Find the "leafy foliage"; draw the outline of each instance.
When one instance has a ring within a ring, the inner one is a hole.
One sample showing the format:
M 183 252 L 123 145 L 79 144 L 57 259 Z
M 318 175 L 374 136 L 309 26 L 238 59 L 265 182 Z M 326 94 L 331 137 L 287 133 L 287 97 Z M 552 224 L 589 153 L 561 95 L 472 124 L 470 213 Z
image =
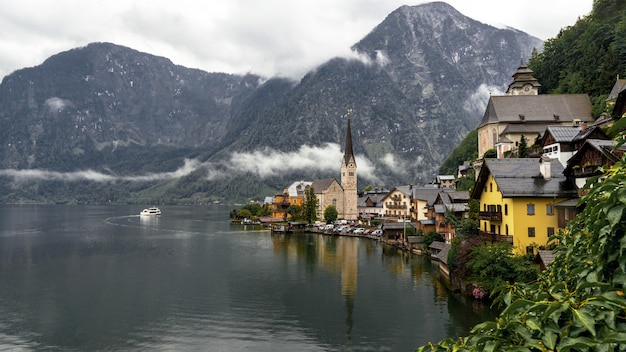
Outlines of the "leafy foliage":
M 542 84 L 542 93 L 557 93 L 564 94 L 585 93 L 589 94 L 594 105 L 594 116 L 599 116 L 604 110 L 607 88 L 614 84 L 616 75 L 623 73 L 626 69 L 626 3 L 622 0 L 595 0 L 591 15 L 578 20 L 576 24 L 561 31 L 556 38 L 548 39 L 544 44 L 543 52 L 539 53 L 535 52 L 529 61 L 529 67 L 533 69 L 534 75 Z
M 512 251 L 513 247 L 511 244 L 504 242 L 498 242 L 491 244 L 482 244 L 471 248 L 471 252 L 469 260 L 466 264 L 470 272 L 469 281 L 476 282 L 480 284 L 487 292 L 491 292 L 502 285 L 506 283 L 512 284 L 516 282 L 529 282 L 537 279 L 538 267 L 532 265 L 526 257 L 514 255 Z
M 338 216 L 338 212 L 335 206 L 331 205 L 330 205 L 328 206 L 327 206 L 324 212 L 324 218 L 327 223 L 331 223 L 337 220 Z
M 478 133 L 476 128 L 475 130 L 470 131 L 460 144 L 452 152 L 443 162 L 439 170 L 440 174 L 449 174 L 456 175 L 458 166 L 463 164 L 466 161 L 472 161 L 478 158 Z
M 435 230 L 431 230 L 423 235 L 424 237 L 423 239 L 425 247 L 428 248 L 433 242 L 438 241 L 443 242 L 444 240 L 441 234 L 437 233 Z
M 622 255 L 626 247 L 626 160 L 622 159 L 606 171 L 604 181 L 599 182 L 599 176 L 588 181 L 589 193 L 580 201 L 586 208 L 564 230 L 555 236 L 560 244 L 555 250 L 560 253 L 546 271 L 541 273 L 537 281 L 528 284 L 518 283 L 502 287 L 497 293 L 496 303 L 503 304 L 505 308 L 496 320 L 485 322 L 474 327 L 468 336 L 456 340 L 450 339 L 420 347 L 417 351 L 512 351 L 577 351 L 584 350 L 603 351 L 626 350 L 626 300 L 623 293 L 626 288 L 626 255 Z M 624 133 L 617 137 L 618 144 L 625 143 Z M 623 118 L 616 126 L 626 125 Z

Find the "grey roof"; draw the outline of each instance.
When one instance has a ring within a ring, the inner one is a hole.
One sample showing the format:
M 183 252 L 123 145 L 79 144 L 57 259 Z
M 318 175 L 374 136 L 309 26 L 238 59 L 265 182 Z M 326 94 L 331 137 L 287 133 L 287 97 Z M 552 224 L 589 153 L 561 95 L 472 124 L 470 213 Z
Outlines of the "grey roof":
M 421 187 L 417 188 L 413 188 L 412 193 L 412 195 L 413 199 L 417 199 L 420 200 L 425 201 L 430 205 L 432 205 L 435 201 L 441 189 L 437 188 L 427 187 Z
M 597 150 L 613 162 L 616 162 L 620 159 L 619 155 L 614 153 L 613 150 L 616 142 L 612 140 L 592 139 L 587 139 L 576 154 L 570 158 L 567 162 L 567 166 L 568 170 L 579 161 L 579 159 L 583 157 L 585 150 L 591 148 Z M 616 149 L 623 152 L 626 151 L 626 145 L 622 145 Z
M 567 142 L 572 142 L 575 138 L 581 132 L 581 128 L 578 126 L 548 126 L 546 129 L 547 133 L 550 133 L 553 137 L 555 141 L 560 143 Z
M 626 90 L 626 79 L 617 79 L 607 99 L 608 100 L 616 100 L 618 97 L 619 93 L 623 92 L 622 91 Z
M 479 126 L 480 127 L 490 123 L 503 122 L 507 123 L 524 121 L 527 122 L 540 122 L 547 123 L 551 121 L 559 123 L 580 119 L 582 121 L 592 122 L 593 118 L 591 114 L 591 103 L 587 94 L 547 94 L 543 95 L 519 95 L 491 96 L 482 120 Z
M 500 136 L 503 136 L 510 133 L 525 134 L 531 135 L 532 134 L 536 134 L 541 135 L 545 132 L 546 128 L 546 123 L 509 123 L 501 133 Z
M 581 140 L 586 140 L 594 131 L 596 135 L 605 136 L 604 132 L 596 125 L 594 125 L 584 128 L 577 126 L 548 126 L 544 135 L 544 137 L 549 133 L 554 138 L 555 142 L 560 143 L 569 143 Z M 605 139 L 609 139 L 607 136 Z
M 451 246 L 448 244 L 444 244 L 444 246 L 441 250 L 435 257 L 445 264 L 447 265 L 448 254 L 450 250 Z
M 466 211 L 466 207 L 465 204 L 459 203 L 453 203 L 451 204 L 435 204 L 434 207 L 436 213 L 445 213 L 446 209 L 448 209 L 454 212 L 462 212 Z
M 568 199 L 557 203 L 553 205 L 556 207 L 573 207 L 577 206 L 579 201 L 580 201 L 580 198 L 571 198 L 573 199 Z
M 382 224 L 382 229 L 384 230 L 386 229 L 391 230 L 396 229 L 396 230 L 400 229 L 409 228 L 415 228 L 415 223 L 407 222 L 388 222 Z
M 311 183 L 311 187 L 314 188 L 315 193 L 321 193 L 327 189 L 331 186 L 333 182 L 337 182 L 335 178 L 326 178 L 328 179 L 323 179 L 315 180 Z
M 551 250 L 538 250 L 538 254 L 537 255 L 546 267 L 551 264 L 554 260 L 556 256 L 560 254 L 559 252 L 556 253 Z
M 433 241 L 429 246 L 429 248 L 441 250 L 442 249 L 445 247 L 445 243 L 443 242 L 437 241 Z
M 550 163 L 551 177 L 547 180 L 541 175 L 540 168 L 540 158 L 511 158 L 507 159 L 485 159 L 471 197 L 478 200 L 485 186 L 487 177 L 490 173 L 494 178 L 498 188 L 504 197 L 574 197 L 577 193 L 576 188 L 571 184 L 567 180 L 563 174 L 564 168 L 557 159 L 551 159 L 544 161 Z

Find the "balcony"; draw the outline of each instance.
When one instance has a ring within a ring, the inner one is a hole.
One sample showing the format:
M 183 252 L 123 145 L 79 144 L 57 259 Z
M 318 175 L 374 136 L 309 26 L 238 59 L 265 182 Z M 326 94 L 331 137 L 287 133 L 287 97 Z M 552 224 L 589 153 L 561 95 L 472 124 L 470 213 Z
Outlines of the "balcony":
M 498 221 L 502 221 L 502 212 L 500 211 L 480 211 L 479 214 L 479 220 Z
M 488 232 L 480 230 L 479 233 L 479 238 L 485 241 L 494 242 L 507 242 L 512 244 L 513 242 L 513 236 L 507 235 L 503 235 L 491 232 Z
M 390 204 L 386 205 L 386 208 L 391 209 L 396 209 L 407 210 L 407 206 L 405 205 Z

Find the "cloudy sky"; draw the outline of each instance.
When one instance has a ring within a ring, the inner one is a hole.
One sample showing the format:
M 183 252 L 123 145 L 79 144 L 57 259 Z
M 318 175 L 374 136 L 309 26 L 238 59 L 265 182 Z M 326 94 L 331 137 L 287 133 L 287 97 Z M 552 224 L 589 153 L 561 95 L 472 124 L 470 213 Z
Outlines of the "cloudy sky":
M 250 72 L 266 76 L 280 75 L 299 78 L 307 71 L 333 57 L 349 55 L 349 47 L 365 36 L 390 13 L 402 5 L 417 5 L 428 1 L 416 0 L 246 0 L 120 0 L 99 1 L 77 0 L 0 0 L 0 78 L 18 69 L 37 65 L 53 54 L 93 42 L 104 41 L 126 46 L 152 54 L 169 58 L 176 64 L 213 72 L 244 73 Z M 590 13 L 593 0 L 536 0 L 514 1 L 490 0 L 446 0 L 464 15 L 491 25 L 514 27 L 542 39 L 555 37 L 561 28 L 574 24 L 578 18 Z

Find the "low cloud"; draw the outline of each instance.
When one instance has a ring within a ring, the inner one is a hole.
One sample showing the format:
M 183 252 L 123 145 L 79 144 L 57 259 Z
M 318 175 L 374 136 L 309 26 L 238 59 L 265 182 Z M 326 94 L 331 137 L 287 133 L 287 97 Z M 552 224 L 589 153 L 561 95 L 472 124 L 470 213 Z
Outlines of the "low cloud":
M 85 170 L 70 172 L 61 172 L 37 169 L 21 169 L 23 170 L 12 169 L 0 170 L 0 176 L 13 178 L 16 181 L 24 182 L 33 181 L 62 181 L 66 182 L 89 181 L 103 183 L 121 181 L 139 182 L 152 181 L 159 181 L 179 178 L 186 175 L 195 170 L 201 165 L 197 160 L 193 160 L 185 159 L 183 166 L 173 172 L 153 173 L 137 176 L 116 176 L 92 170 Z
M 463 108 L 468 112 L 474 114 L 483 114 L 486 108 L 488 102 L 491 95 L 504 95 L 505 93 L 501 91 L 501 88 L 497 86 L 489 86 L 485 84 L 481 84 L 478 88 L 463 104 Z
M 266 178 L 294 172 L 303 172 L 310 171 L 331 173 L 340 180 L 340 165 L 343 154 L 338 144 L 330 143 L 319 147 L 303 146 L 294 152 L 284 152 L 268 148 L 252 152 L 234 152 L 227 160 L 218 162 L 201 162 L 195 159 L 185 159 L 184 164 L 175 171 L 132 176 L 119 176 L 92 170 L 85 170 L 70 172 L 64 172 L 36 169 L 12 169 L 0 170 L 0 177 L 9 177 L 19 182 L 40 181 L 62 181 L 66 182 L 89 181 L 102 183 L 123 181 L 130 182 L 141 182 L 162 181 L 180 178 L 198 170 L 204 171 L 207 180 L 224 180 L 236 174 L 252 174 L 261 178 Z M 359 178 L 374 182 L 381 183 L 376 174 L 376 168 L 370 160 L 363 156 L 357 154 L 356 158 Z
M 381 158 L 382 163 L 393 173 L 401 175 L 406 174 L 408 167 L 407 163 L 403 160 L 398 159 L 392 154 L 389 153 Z

